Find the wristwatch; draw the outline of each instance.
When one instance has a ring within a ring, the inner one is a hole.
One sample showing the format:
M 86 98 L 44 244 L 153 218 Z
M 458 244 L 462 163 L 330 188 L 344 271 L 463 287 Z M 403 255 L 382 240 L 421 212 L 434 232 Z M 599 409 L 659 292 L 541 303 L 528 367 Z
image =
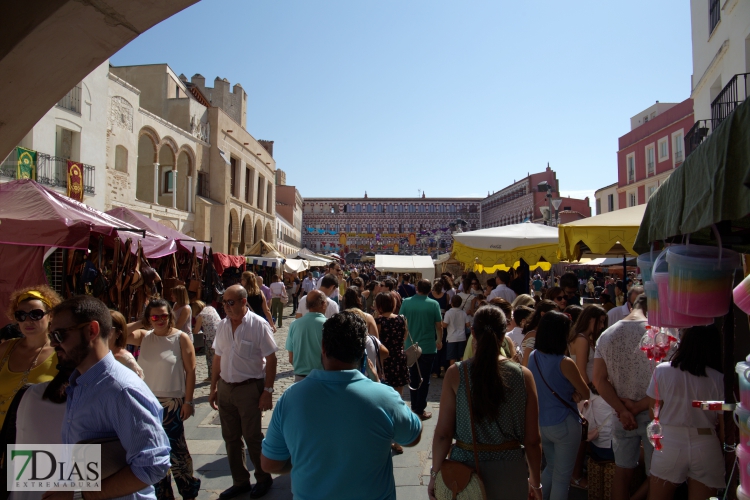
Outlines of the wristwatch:
M 195 406 L 195 403 L 192 401 L 185 401 L 184 403 L 189 405 L 193 407 Z
M 273 394 L 274 392 L 274 388 L 272 387 L 264 387 L 264 391 L 269 392 L 267 393 Z
M 432 465 L 430 468 L 430 476 L 434 479 L 436 479 L 438 472 L 434 471 Z

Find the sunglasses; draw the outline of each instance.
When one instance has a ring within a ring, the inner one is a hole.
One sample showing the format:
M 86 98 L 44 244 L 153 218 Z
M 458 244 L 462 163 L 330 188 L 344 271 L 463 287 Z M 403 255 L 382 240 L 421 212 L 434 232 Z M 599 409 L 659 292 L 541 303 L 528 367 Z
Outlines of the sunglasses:
M 150 320 L 153 322 L 161 321 L 169 319 L 170 315 L 168 314 L 162 314 L 160 315 L 152 315 L 150 316 Z
M 226 299 L 222 301 L 224 305 L 229 305 L 227 306 L 233 307 L 236 303 L 240 302 L 238 300 L 230 299 Z
M 559 301 L 566 301 L 567 303 L 567 297 L 563 295 L 564 296 L 559 296 L 555 298 L 555 301 L 561 302 Z
M 67 336 L 67 332 L 70 330 L 74 330 L 81 329 L 87 325 L 89 325 L 91 321 L 65 328 L 60 328 L 53 331 L 48 334 L 50 340 L 59 344 L 62 344 L 65 340 Z
M 16 320 L 20 323 L 24 322 L 27 318 L 33 321 L 39 321 L 49 313 L 39 309 L 35 309 L 28 312 L 19 310 L 14 312 L 14 316 Z

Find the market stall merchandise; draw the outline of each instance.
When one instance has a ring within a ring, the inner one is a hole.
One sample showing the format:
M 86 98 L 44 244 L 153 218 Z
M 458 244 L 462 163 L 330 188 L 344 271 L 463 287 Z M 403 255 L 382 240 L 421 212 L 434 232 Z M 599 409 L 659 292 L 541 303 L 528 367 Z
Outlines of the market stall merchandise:
M 417 273 L 421 274 L 422 278 L 432 281 L 435 277 L 435 269 L 432 258 L 427 256 L 383 255 L 375 254 L 375 267 L 378 271 L 388 273 L 388 272 L 397 273 L 408 273 L 412 274 Z
M 169 240 L 172 240 L 177 248 L 190 253 L 195 248 L 198 258 L 202 258 L 204 248 L 208 246 L 202 242 L 198 242 L 193 238 L 186 235 L 174 229 L 168 227 L 142 214 L 124 207 L 115 207 L 105 213 L 130 223 L 138 227 L 144 228 Z
M 745 255 L 743 275 L 735 272 L 741 261 L 734 252 L 748 252 L 750 247 L 750 105 L 746 100 L 724 119 L 655 192 L 647 204 L 642 223 L 635 239 L 634 250 L 646 253 L 654 246 L 667 245 L 665 260 L 670 264 L 666 272 L 655 262 L 652 276 L 660 279 L 652 301 L 657 301 L 660 314 L 667 308 L 682 314 L 726 314 L 715 321 L 722 329 L 724 388 L 724 405 L 733 406 L 739 393 L 742 404 L 736 405 L 741 432 L 746 432 L 747 397 L 748 373 L 745 363 L 750 346 L 748 331 L 748 317 L 731 304 L 732 286 L 742 286 L 741 281 L 749 270 Z M 745 437 L 738 442 L 738 430 L 734 425 L 732 412 L 724 411 L 725 450 L 736 449 L 725 454 L 726 477 L 730 482 L 726 489 L 735 492 L 737 474 L 733 474 L 736 456 L 740 463 L 740 487 L 738 497 L 750 492 L 750 476 L 747 472 L 750 461 L 750 448 Z M 742 304 L 742 292 L 735 296 Z M 701 318 L 711 321 L 715 318 Z
M 76 283 L 75 278 L 87 272 L 86 283 L 93 282 L 97 275 L 102 275 L 109 259 L 103 258 L 105 243 L 112 248 L 121 237 L 124 250 L 125 240 L 130 240 L 128 258 L 135 264 L 141 263 L 139 256 L 147 250 L 158 252 L 169 252 L 169 242 L 160 236 L 83 204 L 44 187 L 32 180 L 21 180 L 0 184 L 0 303 L 6 303 L 13 291 L 24 286 L 48 282 L 43 263 L 54 255 L 59 267 L 54 272 L 60 283 L 50 283 L 64 295 L 86 292 L 82 281 Z M 0 326 L 4 326 L 8 321 L 3 314 L 0 318 Z M 93 248 L 95 253 L 88 255 L 89 248 Z

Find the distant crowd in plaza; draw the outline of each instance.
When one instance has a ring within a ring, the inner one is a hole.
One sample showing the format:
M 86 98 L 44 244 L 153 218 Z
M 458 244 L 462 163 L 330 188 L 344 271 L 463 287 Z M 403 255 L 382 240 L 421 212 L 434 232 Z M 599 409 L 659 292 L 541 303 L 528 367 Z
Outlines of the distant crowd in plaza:
M 434 417 L 427 402 L 431 381 L 442 377 L 439 412 L 432 441 L 430 478 L 425 493 L 431 499 L 452 498 L 455 489 L 483 487 L 489 499 L 567 499 L 571 488 L 587 489 L 592 467 L 614 469 L 611 499 L 669 499 L 679 485 L 689 479 L 690 498 L 709 498 L 725 485 L 720 438 L 723 430 L 717 413 L 690 408 L 690 400 L 720 400 L 724 395 L 719 333 L 714 326 L 682 329 L 679 343 L 666 362 L 654 366 L 639 347 L 647 325 L 647 300 L 636 278 L 585 277 L 569 272 L 557 277 L 499 271 L 485 279 L 470 271 L 458 277 L 446 272 L 432 282 L 405 274 L 390 277 L 367 265 L 346 266 L 334 261 L 325 269 L 271 278 L 269 285 L 250 271 L 222 294 L 220 308 L 195 300 L 183 286 L 173 290 L 172 301 L 151 299 L 141 320 L 131 323 L 97 299 L 83 295 L 65 301 L 44 285 L 17 290 L 8 305 L 8 316 L 17 323 L 23 336 L 0 343 L 0 421 L 3 444 L 72 444 L 91 439 L 113 438 L 124 448 L 120 470 L 102 481 L 102 492 L 84 492 L 83 498 L 174 498 L 172 479 L 183 499 L 197 498 L 201 483 L 194 471 L 183 423 L 193 415 L 196 380 L 195 334 L 203 333 L 210 385 L 209 405 L 218 410 L 232 481 L 219 497 L 226 500 L 245 494 L 258 499 L 271 491 L 274 474 L 290 473 L 295 499 L 396 499 L 392 457 L 421 442 L 424 421 Z M 272 404 L 277 368 L 275 330 L 291 319 L 285 345 L 295 382 Z M 663 448 L 655 452 L 646 432 L 658 396 Z M 266 435 L 261 428 L 263 412 L 274 409 Z M 42 498 L 40 492 L 12 493 L 13 498 Z M 47 493 L 44 498 L 72 498 L 72 493 Z M 635 483 L 639 469 L 649 478 Z M 254 481 L 245 461 L 249 454 Z M 290 302 L 292 317 L 283 318 Z

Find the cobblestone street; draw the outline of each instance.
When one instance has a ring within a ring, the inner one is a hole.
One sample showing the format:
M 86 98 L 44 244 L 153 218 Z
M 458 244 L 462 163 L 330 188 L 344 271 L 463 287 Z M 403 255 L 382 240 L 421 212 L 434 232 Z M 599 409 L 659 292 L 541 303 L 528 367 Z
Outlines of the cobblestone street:
M 218 412 L 211 409 L 208 403 L 210 383 L 204 381 L 208 376 L 205 356 L 198 356 L 197 384 L 194 396 L 196 404 L 196 415 L 185 422 L 186 436 L 196 475 L 202 482 L 199 499 L 217 499 L 220 492 L 232 485 L 225 447 L 221 434 Z M 398 500 L 426 499 L 426 485 L 429 480 L 429 457 L 434 429 L 438 414 L 438 406 L 443 380 L 432 378 L 428 398 L 428 411 L 433 411 L 433 418 L 423 423 L 422 441 L 414 448 L 404 448 L 404 453 L 393 457 L 394 473 Z M 284 324 L 275 334 L 275 340 L 280 349 L 277 353 L 278 365 L 275 385 L 274 404 L 286 388 L 294 382 L 292 365 L 288 362 L 288 354 L 284 347 L 289 326 L 293 320 L 291 316 L 291 306 L 284 309 Z M 273 487 L 265 499 L 292 499 L 290 476 L 275 477 Z M 272 410 L 264 413 L 263 424 L 264 433 L 270 421 Z M 249 499 L 249 493 L 237 498 L 241 500 Z M 250 469 L 252 465 L 248 456 L 247 464 Z M 409 403 L 408 389 L 405 400 Z M 175 495 L 177 490 L 173 483 Z M 253 477 L 250 482 L 256 483 Z

